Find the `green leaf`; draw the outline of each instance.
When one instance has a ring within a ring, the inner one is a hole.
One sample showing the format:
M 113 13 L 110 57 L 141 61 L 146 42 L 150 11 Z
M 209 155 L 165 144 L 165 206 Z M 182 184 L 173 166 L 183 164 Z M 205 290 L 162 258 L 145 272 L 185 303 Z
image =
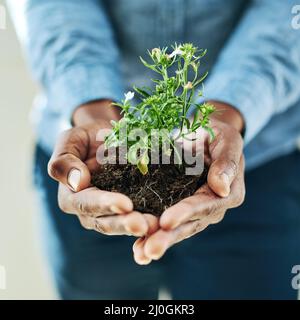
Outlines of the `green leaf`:
M 194 117 L 191 127 L 193 128 L 195 124 L 199 121 L 199 115 L 200 111 L 201 110 L 197 109 L 194 115 Z
M 200 126 L 201 128 L 201 122 L 199 122 L 195 123 L 192 127 L 191 129 L 194 133 Z
M 135 86 L 133 86 L 133 89 L 138 93 L 144 97 L 146 98 L 150 96 L 150 94 L 144 90 Z
M 210 144 L 215 138 L 215 134 L 212 128 L 211 127 L 207 127 L 207 126 L 203 128 L 209 133 L 210 140 Z
M 143 155 L 139 160 L 137 163 L 137 166 L 140 172 L 144 175 L 146 175 L 148 172 L 148 168 L 149 160 L 148 153 L 146 150 Z
M 132 165 L 136 165 L 138 161 L 138 157 L 137 155 L 138 149 L 136 145 L 134 145 L 130 147 L 127 153 L 127 156 L 128 162 L 132 164 Z
M 162 73 L 158 70 L 157 69 L 155 65 L 152 65 L 148 63 L 141 57 L 140 58 L 141 62 L 148 68 L 160 74 Z
M 185 124 L 187 129 L 189 130 L 190 128 L 190 122 L 188 118 L 184 117 L 183 120 L 183 121 Z
M 208 72 L 205 72 L 205 73 L 201 78 L 197 79 L 198 80 L 194 83 L 194 87 L 196 87 L 202 82 L 203 82 L 208 75 Z
M 137 166 L 140 172 L 144 175 L 146 175 L 148 172 L 148 166 L 145 164 L 141 162 L 139 162 L 138 161 Z

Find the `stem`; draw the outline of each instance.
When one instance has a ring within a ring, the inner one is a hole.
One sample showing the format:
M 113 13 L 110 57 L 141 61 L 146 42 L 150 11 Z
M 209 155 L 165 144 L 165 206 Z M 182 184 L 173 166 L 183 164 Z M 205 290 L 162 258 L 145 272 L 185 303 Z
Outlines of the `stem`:
M 172 145 L 174 152 L 176 155 L 178 160 L 180 160 L 180 154 L 178 152 L 176 146 L 175 148 L 175 144 L 174 144 L 172 139 L 169 139 L 171 145 Z
M 163 78 L 164 76 L 164 81 L 167 81 L 169 77 L 168 76 L 168 72 L 167 68 L 164 68 L 163 72 L 164 70 Z
M 187 89 L 184 88 L 182 95 L 183 95 L 184 102 L 182 116 L 183 117 L 181 121 L 180 130 L 180 134 L 182 133 L 184 124 L 183 118 L 184 118 L 186 114 L 186 110 L 187 94 Z M 187 84 L 188 76 L 188 66 L 186 60 L 184 61 L 183 74 L 183 87 Z
M 194 93 L 195 92 L 194 88 L 192 88 L 187 102 L 186 114 L 190 108 L 192 99 L 193 99 Z

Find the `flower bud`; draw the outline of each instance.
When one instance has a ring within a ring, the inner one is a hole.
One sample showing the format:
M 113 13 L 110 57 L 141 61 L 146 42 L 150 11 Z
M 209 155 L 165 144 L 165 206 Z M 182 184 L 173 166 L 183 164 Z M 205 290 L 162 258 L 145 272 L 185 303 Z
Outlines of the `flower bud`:
M 158 48 L 153 48 L 151 52 L 151 54 L 152 58 L 158 60 L 159 62 L 161 55 L 161 50 Z
M 191 81 L 188 81 L 186 85 L 185 84 L 184 89 L 189 90 L 193 88 L 193 85 Z

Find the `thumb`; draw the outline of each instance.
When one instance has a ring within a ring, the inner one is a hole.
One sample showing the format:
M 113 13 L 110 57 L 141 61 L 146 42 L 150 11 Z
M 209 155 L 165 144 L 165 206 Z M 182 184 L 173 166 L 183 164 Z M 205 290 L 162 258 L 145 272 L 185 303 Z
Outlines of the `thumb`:
M 238 164 L 233 160 L 224 158 L 222 159 L 218 159 L 213 162 L 210 167 L 208 174 L 208 179 L 207 177 L 209 187 L 218 195 L 222 197 L 226 197 L 229 195 L 232 182 L 237 174 L 238 170 Z
M 48 172 L 51 177 L 57 181 L 67 186 L 72 190 L 76 192 L 86 188 L 90 186 L 91 176 L 89 170 L 83 161 L 86 157 L 88 152 L 88 139 L 87 134 L 85 131 L 78 128 L 73 128 L 63 133 L 57 143 L 52 156 L 48 164 Z
M 209 147 L 212 161 L 212 163 L 209 169 L 207 180 L 209 186 L 215 193 L 221 197 L 227 197 L 230 193 L 230 187 L 238 172 L 239 165 L 242 154 L 243 146 L 243 141 L 239 133 L 231 130 L 224 130 L 224 132 L 216 137 L 216 141 L 215 139 Z

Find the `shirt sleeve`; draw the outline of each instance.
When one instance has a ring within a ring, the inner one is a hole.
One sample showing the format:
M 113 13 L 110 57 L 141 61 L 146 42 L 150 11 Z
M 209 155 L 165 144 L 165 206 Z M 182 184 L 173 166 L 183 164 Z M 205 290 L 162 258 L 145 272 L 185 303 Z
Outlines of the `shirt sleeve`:
M 274 114 L 282 112 L 300 100 L 300 37 L 299 30 L 295 30 L 292 25 L 292 9 L 295 1 L 285 0 L 253 0 L 238 24 L 235 31 L 222 51 L 214 68 L 205 86 L 204 93 L 206 100 L 218 100 L 232 105 L 241 111 L 246 123 L 246 131 L 245 142 L 249 142 L 268 122 Z
M 105 98 L 119 101 L 124 91 L 119 66 L 119 54 L 110 23 L 105 13 L 105 9 L 99 0 L 21 0 L 8 0 L 15 23 L 17 32 L 26 51 L 34 76 L 42 86 L 47 98 L 49 107 L 62 114 L 69 120 L 75 108 L 84 103 L 95 100 Z

